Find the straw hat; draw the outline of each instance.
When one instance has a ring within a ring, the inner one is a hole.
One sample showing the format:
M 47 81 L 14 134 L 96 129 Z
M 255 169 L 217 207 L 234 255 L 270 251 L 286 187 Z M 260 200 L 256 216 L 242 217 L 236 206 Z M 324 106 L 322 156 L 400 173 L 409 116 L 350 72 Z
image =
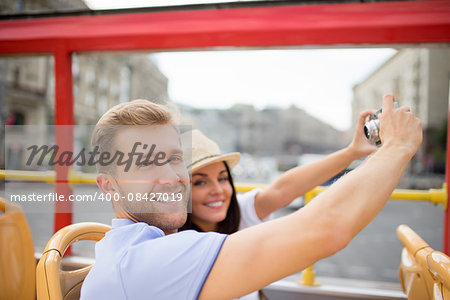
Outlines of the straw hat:
M 194 130 L 181 134 L 181 138 L 184 154 L 187 162 L 191 162 L 187 165 L 187 169 L 192 173 L 201 168 L 216 162 L 225 161 L 231 170 L 240 160 L 240 153 L 236 152 L 226 154 L 222 154 L 217 144 L 210 139 L 206 137 L 203 133 L 198 130 Z

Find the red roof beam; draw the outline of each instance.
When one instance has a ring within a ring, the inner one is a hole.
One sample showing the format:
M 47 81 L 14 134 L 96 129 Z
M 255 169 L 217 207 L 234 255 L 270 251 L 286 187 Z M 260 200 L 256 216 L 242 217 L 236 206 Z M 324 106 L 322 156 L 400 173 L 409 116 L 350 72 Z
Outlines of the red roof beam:
M 57 47 L 63 47 L 69 51 L 180 49 L 236 46 L 243 47 L 288 46 L 315 45 L 320 46 L 350 44 L 442 43 L 450 41 L 450 1 L 446 0 L 431 1 L 390 2 L 283 6 L 248 8 L 216 9 L 122 14 L 91 16 L 47 18 L 26 20 L 0 21 L 0 54 L 21 53 L 54 52 Z

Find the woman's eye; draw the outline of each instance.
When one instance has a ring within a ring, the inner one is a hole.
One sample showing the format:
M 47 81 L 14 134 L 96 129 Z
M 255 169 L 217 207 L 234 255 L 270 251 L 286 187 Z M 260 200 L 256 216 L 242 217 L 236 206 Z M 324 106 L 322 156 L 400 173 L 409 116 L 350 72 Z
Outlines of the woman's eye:
M 219 177 L 219 182 L 223 182 L 228 181 L 228 177 L 221 177 L 220 179 Z
M 195 186 L 197 186 L 205 184 L 205 181 L 203 181 L 199 180 L 201 181 L 196 181 L 192 184 Z

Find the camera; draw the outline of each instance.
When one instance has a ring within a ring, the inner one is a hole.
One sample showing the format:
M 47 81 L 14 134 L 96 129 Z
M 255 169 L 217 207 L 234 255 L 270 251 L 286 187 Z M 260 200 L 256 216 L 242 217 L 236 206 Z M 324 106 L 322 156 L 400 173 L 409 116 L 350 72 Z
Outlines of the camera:
M 369 120 L 365 123 L 364 130 L 365 135 L 369 140 L 372 143 L 378 146 L 381 145 L 381 140 L 379 134 L 380 122 L 378 118 L 378 115 L 382 112 L 382 108 L 379 108 L 377 111 L 369 116 Z M 394 107 L 398 109 L 398 102 L 394 102 Z

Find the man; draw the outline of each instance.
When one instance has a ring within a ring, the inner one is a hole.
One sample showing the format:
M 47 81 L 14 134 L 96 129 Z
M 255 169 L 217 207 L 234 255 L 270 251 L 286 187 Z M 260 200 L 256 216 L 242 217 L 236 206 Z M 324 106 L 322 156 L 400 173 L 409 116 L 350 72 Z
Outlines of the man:
M 243 230 L 228 236 L 215 233 L 200 233 L 189 231 L 174 233 L 187 217 L 183 210 L 186 205 L 182 200 L 178 204 L 125 201 L 129 195 L 148 194 L 154 192 L 182 194 L 185 199 L 188 190 L 186 170 L 176 157 L 181 151 L 178 138 L 169 115 L 162 107 L 142 101 L 135 101 L 117 106 L 106 113 L 97 125 L 146 125 L 147 129 L 136 126 L 119 129 L 105 138 L 110 143 L 102 148 L 117 149 L 127 152 L 139 139 L 148 144 L 157 144 L 155 148 L 175 157 L 158 166 L 154 163 L 142 165 L 137 163 L 126 173 L 124 164 L 107 170 L 99 170 L 98 185 L 105 194 L 120 195 L 120 199 L 114 203 L 117 219 L 113 220 L 113 228 L 96 247 L 96 263 L 86 279 L 82 289 L 82 299 L 230 299 L 240 297 L 305 268 L 318 260 L 331 255 L 344 248 L 381 210 L 400 179 L 408 163 L 417 150 L 422 140 L 421 122 L 405 106 L 394 110 L 393 95 L 384 95 L 383 100 L 383 112 L 380 117 L 382 146 L 358 168 L 343 177 L 318 196 L 316 200 L 293 214 Z M 93 135 L 93 145 L 101 144 L 104 133 L 100 129 Z
M 179 136 L 169 111 L 162 106 L 143 100 L 136 100 L 131 102 L 120 104 L 112 108 L 99 120 L 92 137 L 92 144 L 99 154 L 97 185 L 112 200 L 116 216 L 112 223 L 112 229 L 96 246 L 96 262 L 84 282 L 81 293 L 81 299 L 196 299 L 226 236 L 213 234 L 199 234 L 192 232 L 172 234 L 186 222 L 186 202 L 189 198 L 189 179 L 188 172 L 184 164 Z M 100 161 L 102 155 L 110 157 Z M 110 158 L 118 154 L 116 160 Z M 107 160 L 111 163 L 99 163 Z M 130 165 L 130 158 L 134 159 Z

